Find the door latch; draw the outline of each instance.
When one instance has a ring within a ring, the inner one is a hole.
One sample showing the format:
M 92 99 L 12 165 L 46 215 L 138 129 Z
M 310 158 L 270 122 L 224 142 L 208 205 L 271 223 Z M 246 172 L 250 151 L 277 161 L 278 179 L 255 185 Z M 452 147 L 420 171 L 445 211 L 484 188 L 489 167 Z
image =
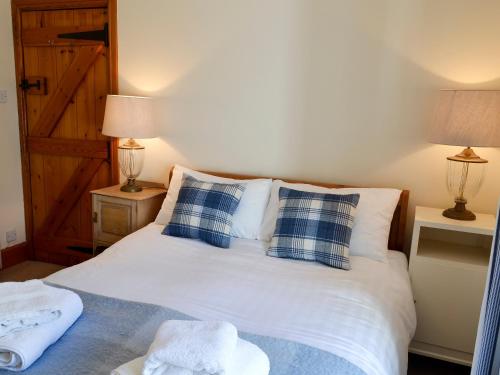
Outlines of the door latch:
M 30 83 L 28 79 L 22 79 L 20 85 L 18 86 L 24 90 L 27 90 L 31 88 L 37 88 L 39 91 L 41 88 L 41 82 L 42 81 L 38 80 L 34 83 Z
M 22 79 L 19 85 L 19 86 L 22 90 L 26 91 L 30 94 L 41 95 L 46 95 L 47 93 L 46 77 L 28 77 L 23 79 Z

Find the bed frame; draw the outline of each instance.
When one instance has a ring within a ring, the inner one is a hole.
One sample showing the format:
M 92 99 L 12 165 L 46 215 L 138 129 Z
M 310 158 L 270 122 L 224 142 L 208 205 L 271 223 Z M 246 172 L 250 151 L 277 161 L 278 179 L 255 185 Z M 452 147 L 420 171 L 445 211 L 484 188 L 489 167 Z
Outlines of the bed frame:
M 409 200 L 409 190 L 402 190 L 399 201 L 394 213 L 391 225 L 388 246 L 389 250 L 405 251 L 405 236 L 407 216 L 407 212 Z M 305 181 L 274 177 L 267 177 L 219 172 L 198 170 L 200 172 L 220 177 L 245 180 L 245 179 L 266 178 L 279 179 L 286 182 L 295 183 L 302 183 L 331 188 L 349 188 L 354 186 L 329 183 Z M 171 180 L 174 167 L 172 167 L 169 174 L 169 181 Z

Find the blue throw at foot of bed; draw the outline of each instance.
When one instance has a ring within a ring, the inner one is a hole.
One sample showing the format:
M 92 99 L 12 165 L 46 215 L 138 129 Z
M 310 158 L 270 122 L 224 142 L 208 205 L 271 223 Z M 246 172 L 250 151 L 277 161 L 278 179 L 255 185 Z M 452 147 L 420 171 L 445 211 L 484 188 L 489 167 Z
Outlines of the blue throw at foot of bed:
M 84 310 L 82 315 L 60 340 L 46 350 L 42 357 L 22 373 L 28 375 L 60 375 L 108 374 L 115 368 L 122 364 L 145 354 L 149 347 L 159 326 L 163 321 L 171 319 L 194 319 L 182 313 L 155 305 L 132 302 L 96 295 L 75 290 L 83 300 Z M 327 374 L 364 375 L 363 371 L 344 359 L 327 352 L 304 345 L 284 340 L 240 332 L 239 336 L 259 346 L 269 357 L 271 365 L 271 375 Z M 1 375 L 13 372 L 0 370 Z

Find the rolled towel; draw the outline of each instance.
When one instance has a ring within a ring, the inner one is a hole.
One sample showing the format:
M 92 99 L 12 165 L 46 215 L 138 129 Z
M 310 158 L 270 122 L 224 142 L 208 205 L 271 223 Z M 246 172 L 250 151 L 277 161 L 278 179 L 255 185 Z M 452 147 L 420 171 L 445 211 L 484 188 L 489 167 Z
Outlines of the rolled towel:
M 140 375 L 144 366 L 144 362 L 146 358 L 147 357 L 143 356 L 135 359 L 120 366 L 112 371 L 111 370 L 111 375 Z
M 270 370 L 270 365 L 268 357 L 260 348 L 253 344 L 242 339 L 238 339 L 236 349 L 232 359 L 231 359 L 225 374 L 228 375 L 268 375 Z M 146 357 L 144 356 L 129 362 L 112 371 L 110 375 L 141 375 Z M 197 375 L 202 373 L 166 365 L 162 368 L 158 368 L 153 375 Z
M 60 317 L 61 313 L 58 302 L 61 295 L 58 289 L 45 285 L 39 280 L 32 280 L 24 282 L 10 282 L 0 283 L 0 338 L 12 332 L 35 327 L 39 325 L 48 323 Z
M 162 372 L 155 372 L 168 366 L 172 366 L 196 372 L 204 372 L 208 374 L 224 374 L 234 354 L 238 337 L 236 328 L 228 322 L 212 322 L 170 320 L 163 323 L 157 331 L 155 338 L 147 353 L 143 371 L 143 375 L 155 375 Z
M 57 309 L 61 312 L 59 318 L 47 324 L 40 325 L 30 329 L 26 329 L 11 333 L 0 338 L 0 370 L 4 369 L 15 371 L 21 371 L 27 368 L 41 356 L 47 347 L 56 342 L 77 319 L 81 314 L 83 310 L 83 305 L 81 299 L 77 294 L 65 289 L 53 288 L 58 300 L 57 305 Z
M 270 370 L 270 362 L 268 357 L 264 351 L 254 344 L 242 339 L 238 339 L 236 350 L 228 369 L 227 374 L 232 375 L 268 375 Z

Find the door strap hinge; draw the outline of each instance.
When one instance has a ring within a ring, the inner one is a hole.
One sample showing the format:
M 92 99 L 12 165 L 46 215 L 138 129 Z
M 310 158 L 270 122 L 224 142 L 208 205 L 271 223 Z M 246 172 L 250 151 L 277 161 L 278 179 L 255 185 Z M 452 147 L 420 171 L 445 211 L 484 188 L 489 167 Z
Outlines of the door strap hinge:
M 58 34 L 57 38 L 66 39 L 88 40 L 97 41 L 102 41 L 107 48 L 109 46 L 109 42 L 108 23 L 104 23 L 104 29 L 100 30 L 84 31 L 80 32 L 66 33 Z

